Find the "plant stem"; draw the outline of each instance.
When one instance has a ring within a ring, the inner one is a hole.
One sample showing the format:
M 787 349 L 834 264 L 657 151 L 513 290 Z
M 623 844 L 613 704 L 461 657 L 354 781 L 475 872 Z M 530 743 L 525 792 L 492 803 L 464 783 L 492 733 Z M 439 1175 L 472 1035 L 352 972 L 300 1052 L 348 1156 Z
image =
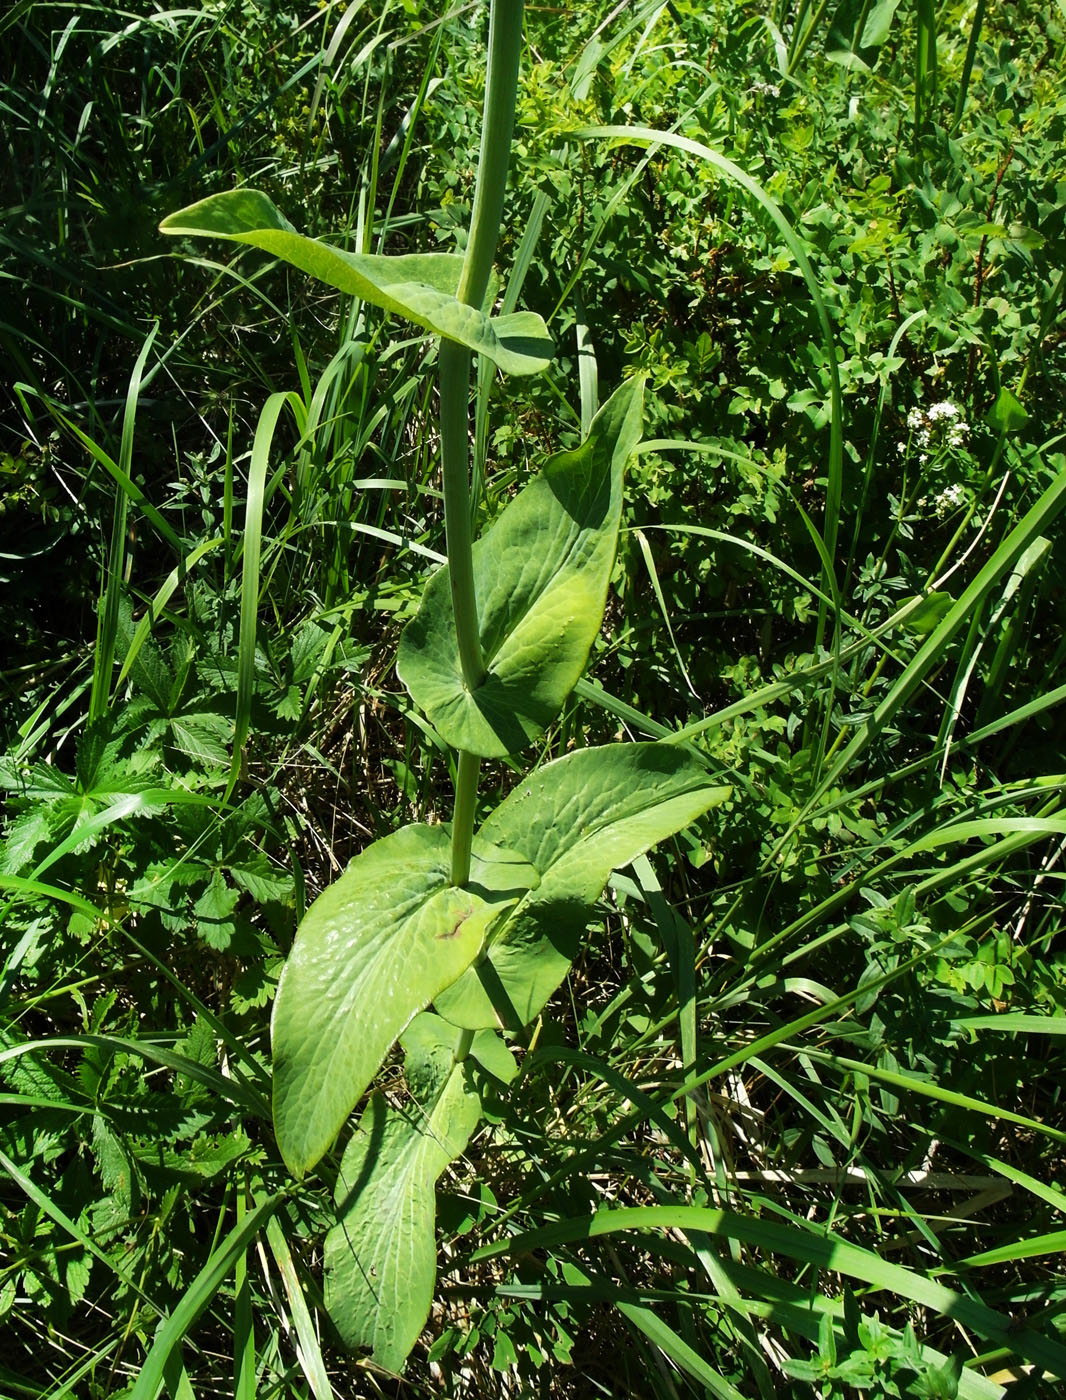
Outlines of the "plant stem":
M 475 690 L 484 678 L 485 668 L 480 641 L 472 559 L 472 530 L 469 494 L 468 415 L 471 353 L 453 341 L 442 340 L 439 353 L 440 415 L 442 467 L 446 542 L 457 643 L 464 684 L 468 690 Z
M 457 294 L 460 301 L 480 308 L 490 281 L 503 211 L 512 136 L 522 42 L 523 0 L 493 0 L 490 15 L 489 47 L 480 154 L 465 260 Z
M 460 302 L 481 308 L 490 282 L 504 205 L 522 42 L 523 0 L 491 0 L 489 46 L 481 144 L 468 241 L 457 296 Z M 471 691 L 481 684 L 485 674 L 473 573 L 468 442 L 471 352 L 452 342 L 442 340 L 439 356 L 441 446 L 446 538 L 457 645 L 464 684 Z M 452 827 L 451 879 L 454 886 L 467 883 L 481 759 L 465 751 L 458 754 L 455 802 Z
M 469 878 L 472 839 L 481 757 L 466 751 L 458 752 L 455 800 L 453 814 L 451 860 L 451 881 L 454 886 L 463 886 Z

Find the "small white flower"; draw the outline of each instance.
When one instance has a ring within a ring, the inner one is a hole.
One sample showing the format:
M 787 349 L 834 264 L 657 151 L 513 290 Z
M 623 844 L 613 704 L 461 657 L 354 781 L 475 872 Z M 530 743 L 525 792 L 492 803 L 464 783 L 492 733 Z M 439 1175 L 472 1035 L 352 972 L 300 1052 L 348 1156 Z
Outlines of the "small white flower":
M 958 507 L 965 503 L 966 494 L 962 486 L 958 484 L 952 484 L 939 494 L 936 501 L 936 512 L 938 517 L 945 517 Z
M 928 409 L 912 408 L 907 415 L 907 426 L 920 449 L 935 446 L 960 447 L 964 445 L 969 433 L 969 427 L 963 419 L 959 407 L 950 401 L 942 401 L 932 404 Z

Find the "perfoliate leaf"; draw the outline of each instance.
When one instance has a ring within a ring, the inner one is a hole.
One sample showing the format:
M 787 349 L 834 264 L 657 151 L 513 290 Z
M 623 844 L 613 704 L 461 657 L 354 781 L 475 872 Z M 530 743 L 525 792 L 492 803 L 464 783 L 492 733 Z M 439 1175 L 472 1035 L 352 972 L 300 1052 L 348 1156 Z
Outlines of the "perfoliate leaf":
M 448 566 L 431 577 L 418 610 L 401 637 L 397 667 L 400 678 L 448 744 L 489 758 L 516 752 L 540 735 L 557 713 L 582 672 L 603 617 L 608 582 L 614 560 L 621 509 L 623 466 L 640 438 L 643 382 L 627 380 L 596 415 L 587 438 L 578 449 L 551 457 L 542 472 L 508 506 L 472 550 L 480 632 L 487 673 L 475 691 L 466 689 L 458 654 Z
M 434 1016 L 419 1016 L 405 1039 L 408 1076 L 417 1098 L 403 1110 L 391 1108 L 379 1094 L 372 1097 L 345 1152 L 336 1187 L 338 1222 L 325 1241 L 325 1300 L 332 1319 L 349 1347 L 370 1346 L 375 1363 L 398 1372 L 424 1326 L 431 1305 L 436 1274 L 435 1183 L 446 1166 L 464 1150 L 480 1117 L 480 1100 L 471 1082 L 469 1060 L 456 1065 L 452 1052 L 457 1033 Z
M 729 789 L 710 785 L 699 761 L 677 747 L 651 743 L 614 745 L 577 751 L 543 767 L 516 787 L 481 827 L 480 838 L 506 844 L 525 856 L 541 875 L 540 884 L 526 895 L 498 930 L 483 960 L 435 997 L 437 1011 L 455 1024 L 474 1029 L 504 1024 L 513 1029 L 532 1021 L 565 976 L 594 906 L 612 870 L 628 864 L 660 841 L 685 827 L 728 796 Z
M 467 968 L 479 951 L 491 922 L 537 879 L 519 857 L 476 846 L 469 885 L 461 890 L 450 884 L 450 836 L 444 828 L 419 825 L 404 828 L 365 849 L 307 911 L 280 980 L 272 1018 L 274 1069 L 274 1124 L 279 1147 L 289 1169 L 298 1176 L 314 1165 L 328 1148 L 399 1034 L 413 1017 Z
M 502 371 L 513 374 L 539 373 L 549 364 L 555 351 L 542 318 L 531 312 L 519 312 L 493 318 L 455 299 L 463 263 L 462 256 L 438 252 L 393 256 L 351 253 L 298 233 L 263 193 L 247 189 L 214 195 L 167 217 L 160 225 L 161 232 L 174 235 L 217 237 L 259 248 L 339 290 L 402 317 L 492 360 Z

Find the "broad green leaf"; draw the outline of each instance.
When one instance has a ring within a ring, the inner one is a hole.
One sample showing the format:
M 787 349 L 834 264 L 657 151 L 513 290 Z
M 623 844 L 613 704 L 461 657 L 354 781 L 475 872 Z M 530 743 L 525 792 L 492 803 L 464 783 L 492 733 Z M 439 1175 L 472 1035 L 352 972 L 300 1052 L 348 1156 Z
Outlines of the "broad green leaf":
M 1012 433 L 1020 431 L 1028 421 L 1029 415 L 1015 396 L 1007 388 L 1001 388 L 996 399 L 986 415 L 986 422 L 992 427 L 1002 433 Z
M 537 737 L 554 718 L 582 672 L 602 621 L 620 522 L 623 468 L 641 433 L 642 382 L 634 378 L 618 389 L 593 420 L 589 435 L 578 449 L 551 457 L 543 470 L 509 505 L 472 550 L 480 632 L 488 674 L 473 692 L 464 685 L 457 646 L 448 566 L 430 578 L 418 611 L 401 637 L 397 668 L 401 680 L 448 744 L 489 758 L 517 752 Z
M 870 11 L 866 20 L 860 41 L 860 48 L 879 47 L 887 40 L 898 5 L 900 0 L 879 0 Z
M 406 319 L 427 330 L 454 341 L 492 360 L 504 372 L 521 375 L 542 372 L 555 351 L 542 319 L 532 312 L 517 312 L 493 318 L 455 299 L 464 259 L 457 254 L 435 253 L 388 256 L 351 253 L 298 233 L 263 192 L 247 189 L 214 195 L 167 217 L 160 225 L 161 231 L 170 235 L 221 238 L 259 248 L 339 290 Z
M 464 1150 L 478 1122 L 482 1105 L 471 1080 L 470 1060 L 455 1064 L 452 1051 L 458 1033 L 437 1018 L 419 1015 L 404 1038 L 408 1079 L 416 1099 L 404 1109 L 393 1108 L 378 1094 L 371 1099 L 344 1154 L 336 1187 L 338 1222 L 325 1241 L 325 1301 L 331 1317 L 348 1346 L 370 1346 L 375 1363 L 398 1372 L 424 1326 L 431 1305 L 436 1274 L 435 1184 L 443 1169 Z
M 466 969 L 478 953 L 490 923 L 537 878 L 518 858 L 484 849 L 483 843 L 475 850 L 470 884 L 462 890 L 450 885 L 450 838 L 446 829 L 415 824 L 367 847 L 313 904 L 302 921 L 279 984 L 272 1020 L 274 1068 L 274 1123 L 279 1147 L 290 1170 L 300 1176 L 326 1152 L 395 1040 L 413 1016 Z
M 725 799 L 730 789 L 710 785 L 700 762 L 681 749 L 667 745 L 633 743 L 580 750 L 544 766 L 514 789 L 481 828 L 481 839 L 511 846 L 540 871 L 540 884 L 524 897 L 500 928 L 482 960 L 434 998 L 438 1012 L 458 1025 L 476 1029 L 504 1023 L 511 1030 L 532 1021 L 565 976 L 592 911 L 612 870 L 624 866 Z
M 925 636 L 936 628 L 953 605 L 955 600 L 951 594 L 945 591 L 933 591 L 923 598 L 909 600 L 917 605 L 905 618 L 904 625 L 909 631 Z

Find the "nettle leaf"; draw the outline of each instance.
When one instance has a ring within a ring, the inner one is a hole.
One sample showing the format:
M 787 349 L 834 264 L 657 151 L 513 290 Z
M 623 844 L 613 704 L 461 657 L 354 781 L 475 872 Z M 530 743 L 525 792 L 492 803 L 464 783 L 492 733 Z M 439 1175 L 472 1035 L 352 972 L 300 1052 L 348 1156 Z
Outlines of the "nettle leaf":
M 161 232 L 173 235 L 217 237 L 259 248 L 339 290 L 402 317 L 424 329 L 454 341 L 493 361 L 503 372 L 519 375 L 543 372 L 555 352 L 542 317 L 527 311 L 492 317 L 455 299 L 464 260 L 460 255 L 437 252 L 394 256 L 350 253 L 322 241 L 299 234 L 264 193 L 247 189 L 214 195 L 167 217 L 160 225 Z
M 538 879 L 520 856 L 476 843 L 469 884 L 461 890 L 450 885 L 450 835 L 445 828 L 415 824 L 374 843 L 354 859 L 342 876 L 315 901 L 302 921 L 279 983 L 272 1021 L 274 1068 L 274 1124 L 280 1150 L 292 1173 L 302 1175 L 326 1152 L 395 1040 L 415 1014 L 464 972 L 479 952 L 490 925 Z
M 640 436 L 643 381 L 627 380 L 598 413 L 580 448 L 551 457 L 543 470 L 504 510 L 496 522 L 472 548 L 481 640 L 488 674 L 473 692 L 465 687 L 458 651 L 447 565 L 430 578 L 418 611 L 401 636 L 397 667 L 401 680 L 448 744 L 490 758 L 517 752 L 539 736 L 556 715 L 581 674 L 602 621 L 620 521 L 623 469 Z
M 473 1030 L 502 1024 L 514 1030 L 534 1019 L 567 973 L 593 909 L 612 870 L 628 864 L 726 799 L 731 789 L 708 784 L 707 773 L 694 756 L 668 744 L 634 743 L 579 750 L 544 766 L 513 790 L 481 827 L 480 838 L 506 844 L 529 860 L 541 877 L 498 930 L 483 959 L 434 999 L 437 1012 L 453 1023 Z
M 216 869 L 212 871 L 209 883 L 193 907 L 199 935 L 212 947 L 219 950 L 227 950 L 232 940 L 236 926 L 232 917 L 240 898 L 240 891 L 228 885 L 221 871 Z
M 431 1306 L 436 1274 L 435 1183 L 448 1164 L 463 1152 L 480 1119 L 481 1103 L 472 1081 L 470 1061 L 455 1063 L 453 1054 L 457 1033 L 435 1016 L 418 1016 L 404 1039 L 407 1076 L 416 1099 L 402 1110 L 391 1107 L 381 1095 L 373 1095 L 343 1156 L 335 1196 L 339 1220 L 325 1241 L 325 1302 L 340 1335 L 350 1347 L 370 1346 L 375 1363 L 398 1372 L 423 1328 Z

